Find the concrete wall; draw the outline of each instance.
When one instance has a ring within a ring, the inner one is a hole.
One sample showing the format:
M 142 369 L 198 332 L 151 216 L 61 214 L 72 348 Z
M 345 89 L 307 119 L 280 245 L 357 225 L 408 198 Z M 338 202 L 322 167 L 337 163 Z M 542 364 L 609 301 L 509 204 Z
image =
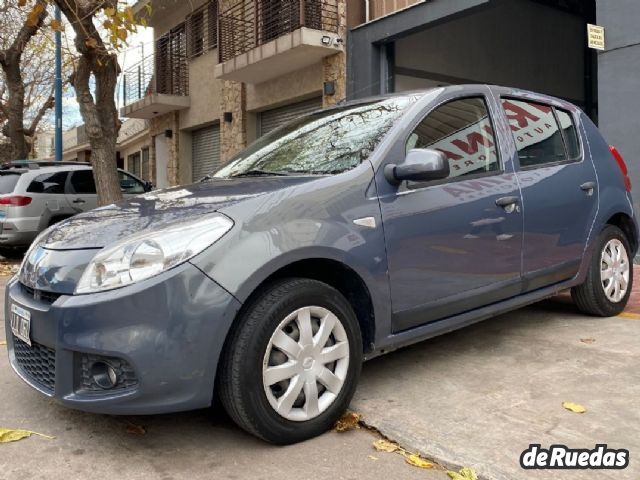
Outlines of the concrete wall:
M 180 23 L 184 21 L 187 15 L 207 2 L 207 0 L 152 0 L 153 14 L 149 22 L 149 26 L 154 28 L 154 38 L 158 38 Z
M 217 63 L 218 50 L 214 49 L 198 57 L 188 60 L 189 66 L 189 76 L 190 108 L 180 111 L 180 129 L 190 129 L 210 123 L 219 119 L 221 115 L 219 101 L 221 89 L 221 81 L 214 79 L 213 74 L 214 68 Z
M 640 17 L 640 0 L 597 0 L 597 22 L 606 28 L 605 37 L 607 51 L 598 54 L 599 110 L 599 126 L 608 142 L 619 148 L 628 166 L 634 189 L 634 202 L 637 211 L 640 206 L 640 141 L 638 115 L 640 111 L 640 95 L 639 91 L 640 71 L 640 29 L 637 24 Z

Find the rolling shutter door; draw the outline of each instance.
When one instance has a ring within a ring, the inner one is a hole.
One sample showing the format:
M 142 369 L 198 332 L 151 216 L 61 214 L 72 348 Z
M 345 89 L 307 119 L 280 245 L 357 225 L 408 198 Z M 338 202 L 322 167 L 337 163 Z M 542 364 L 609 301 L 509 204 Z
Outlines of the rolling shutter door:
M 221 166 L 220 155 L 220 127 L 218 125 L 198 130 L 192 131 L 192 179 L 195 183 Z
M 312 99 L 265 111 L 260 114 L 259 131 L 259 136 L 263 136 L 287 122 L 312 111 L 322 108 L 322 97 Z

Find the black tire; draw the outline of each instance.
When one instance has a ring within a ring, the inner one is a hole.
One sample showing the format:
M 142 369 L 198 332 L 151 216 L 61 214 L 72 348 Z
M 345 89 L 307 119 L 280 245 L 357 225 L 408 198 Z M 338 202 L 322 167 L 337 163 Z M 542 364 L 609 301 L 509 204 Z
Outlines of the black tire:
M 571 290 L 573 300 L 580 311 L 589 315 L 605 317 L 615 316 L 621 313 L 626 307 L 633 285 L 633 259 L 629 242 L 624 233 L 616 226 L 608 225 L 600 234 L 594 248 L 589 268 L 585 282 Z M 607 297 L 601 279 L 601 271 L 602 253 L 607 243 L 614 239 L 620 240 L 626 250 L 629 266 L 629 280 L 626 292 L 620 301 L 614 302 Z
M 360 328 L 353 309 L 347 301 L 335 288 L 318 281 L 299 278 L 292 278 L 279 281 L 266 287 L 245 306 L 227 341 L 218 369 L 217 387 L 222 404 L 235 423 L 248 432 L 271 443 L 282 445 L 296 443 L 320 435 L 331 428 L 348 407 L 356 388 L 362 364 L 362 344 Z M 344 327 L 349 345 L 349 359 L 346 376 L 341 389 L 330 406 L 316 417 L 303 421 L 292 421 L 278 414 L 269 402 L 263 383 L 263 361 L 272 336 L 282 321 L 295 311 L 310 306 L 321 307 L 336 315 Z

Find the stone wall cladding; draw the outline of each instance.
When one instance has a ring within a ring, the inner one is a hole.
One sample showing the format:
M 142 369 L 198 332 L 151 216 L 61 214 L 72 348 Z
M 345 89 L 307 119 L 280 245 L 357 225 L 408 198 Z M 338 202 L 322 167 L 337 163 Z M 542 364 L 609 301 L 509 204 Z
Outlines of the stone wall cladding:
M 156 135 L 165 135 L 167 130 L 172 130 L 172 137 L 168 139 L 169 155 L 169 159 L 167 169 L 167 180 L 170 186 L 174 186 L 179 184 L 179 130 L 180 126 L 179 121 L 179 112 L 171 112 L 151 119 L 150 124 L 150 130 L 149 134 L 152 140 Z M 149 166 L 151 170 L 149 177 L 152 178 L 152 183 L 157 184 L 157 178 L 155 141 L 151 141 L 150 157 Z
M 335 81 L 335 95 L 323 95 L 323 106 L 328 107 L 346 99 L 346 52 L 342 52 L 323 58 L 323 81 Z M 338 37 L 346 42 L 347 38 L 347 0 L 338 0 Z
M 228 122 L 221 118 L 220 144 L 220 153 L 222 162 L 225 163 L 234 155 L 239 151 L 246 147 L 247 141 L 246 110 L 246 87 L 243 83 L 228 81 L 224 81 L 222 86 L 221 97 L 221 110 L 223 117 L 225 112 L 230 112 L 232 115 L 232 121 Z

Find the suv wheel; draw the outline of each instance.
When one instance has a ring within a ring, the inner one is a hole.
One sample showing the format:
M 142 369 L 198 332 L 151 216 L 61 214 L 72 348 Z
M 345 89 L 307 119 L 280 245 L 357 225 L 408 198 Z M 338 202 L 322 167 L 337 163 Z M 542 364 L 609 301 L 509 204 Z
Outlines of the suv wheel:
M 627 304 L 633 284 L 633 265 L 631 257 L 629 243 L 625 235 L 619 228 L 609 225 L 600 233 L 587 275 L 586 281 L 581 285 L 572 289 L 572 296 L 576 304 L 581 311 L 587 314 L 606 317 L 617 315 L 623 311 Z
M 228 413 L 239 426 L 258 437 L 276 444 L 290 444 L 316 436 L 331 428 L 347 407 L 355 390 L 362 364 L 362 341 L 358 322 L 351 306 L 337 290 L 321 282 L 307 279 L 288 279 L 270 286 L 248 305 L 231 334 L 220 364 L 218 386 L 221 400 Z

